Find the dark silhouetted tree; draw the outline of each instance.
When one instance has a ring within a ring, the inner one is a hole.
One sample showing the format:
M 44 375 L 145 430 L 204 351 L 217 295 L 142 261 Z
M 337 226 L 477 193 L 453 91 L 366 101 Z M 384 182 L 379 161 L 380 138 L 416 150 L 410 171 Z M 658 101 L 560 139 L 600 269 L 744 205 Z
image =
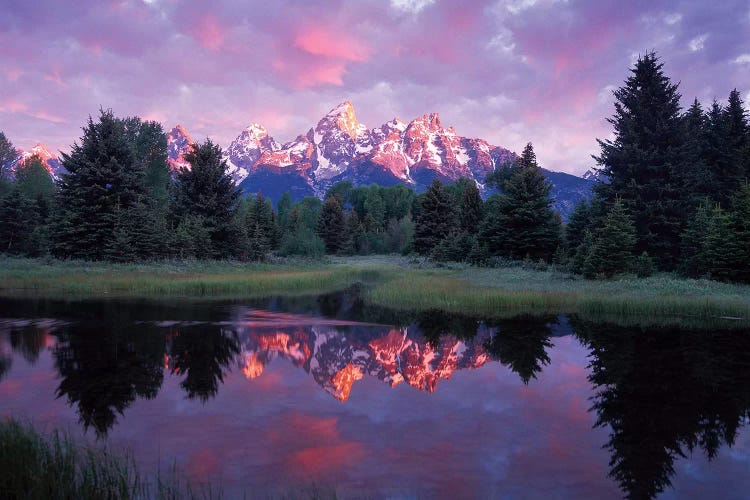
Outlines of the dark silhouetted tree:
M 639 58 L 623 86 L 614 91 L 615 113 L 608 121 L 614 126 L 614 140 L 598 140 L 602 152 L 595 159 L 600 167 L 599 173 L 607 180 L 598 182 L 594 188 L 596 196 L 610 207 L 618 196 L 634 217 L 636 232 L 636 249 L 639 254 L 644 251 L 655 258 L 662 268 L 671 269 L 676 266 L 679 253 L 679 237 L 685 218 L 684 202 L 678 181 L 682 176 L 684 136 L 681 131 L 680 98 L 678 87 L 664 74 L 663 65 L 653 52 Z

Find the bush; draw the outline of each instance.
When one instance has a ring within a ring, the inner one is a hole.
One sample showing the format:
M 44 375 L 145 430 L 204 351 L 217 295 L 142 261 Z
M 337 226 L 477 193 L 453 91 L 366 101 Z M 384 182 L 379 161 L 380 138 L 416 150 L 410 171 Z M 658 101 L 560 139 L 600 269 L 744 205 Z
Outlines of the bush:
M 286 256 L 301 256 L 319 258 L 324 255 L 326 249 L 325 244 L 321 238 L 311 230 L 306 228 L 300 228 L 294 232 L 285 235 L 281 242 L 280 254 Z
M 655 271 L 655 264 L 652 258 L 644 251 L 641 255 L 636 258 L 634 264 L 634 271 L 639 278 L 644 278 L 652 276 Z

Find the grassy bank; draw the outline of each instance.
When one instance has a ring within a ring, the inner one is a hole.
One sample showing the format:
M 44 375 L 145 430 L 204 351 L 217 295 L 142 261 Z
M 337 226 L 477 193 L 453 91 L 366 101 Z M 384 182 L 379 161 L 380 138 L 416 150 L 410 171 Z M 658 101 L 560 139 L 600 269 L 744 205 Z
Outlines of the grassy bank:
M 629 278 L 607 281 L 584 280 L 556 270 L 535 270 L 519 267 L 484 269 L 464 266 L 436 267 L 424 262 L 398 257 L 373 257 L 332 258 L 321 262 L 283 260 L 269 264 L 251 264 L 224 262 L 164 262 L 152 264 L 113 264 L 0 258 L 0 295 L 9 296 L 28 295 L 50 297 L 93 297 L 97 296 L 243 298 L 274 295 L 295 295 L 324 293 L 345 288 L 356 283 L 364 284 L 364 299 L 373 304 L 398 310 L 417 311 L 432 309 L 486 316 L 503 316 L 520 313 L 574 313 L 590 315 L 633 317 L 641 316 L 662 317 L 670 316 L 706 319 L 725 317 L 750 319 L 750 287 L 703 280 L 689 280 L 666 274 L 643 279 Z

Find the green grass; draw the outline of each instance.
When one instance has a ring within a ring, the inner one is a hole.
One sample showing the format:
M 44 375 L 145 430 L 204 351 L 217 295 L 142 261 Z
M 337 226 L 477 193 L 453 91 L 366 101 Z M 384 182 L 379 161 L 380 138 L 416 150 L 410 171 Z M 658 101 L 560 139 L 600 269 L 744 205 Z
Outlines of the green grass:
M 0 259 L 0 296 L 31 295 L 35 296 L 94 297 L 98 296 L 240 298 L 279 295 L 319 294 L 346 288 L 356 283 L 364 284 L 364 297 L 369 303 L 401 311 L 421 311 L 430 309 L 484 316 L 507 316 L 522 313 L 572 313 L 593 316 L 633 318 L 689 318 L 701 320 L 729 317 L 750 320 L 750 286 L 735 285 L 703 280 L 684 279 L 668 274 L 642 279 L 632 277 L 606 281 L 584 280 L 556 270 L 539 271 L 518 267 L 487 269 L 459 265 L 436 267 L 424 261 L 392 256 L 371 256 L 344 258 L 330 258 L 323 261 L 283 260 L 267 264 L 250 264 L 231 262 L 187 262 L 171 261 L 148 264 L 120 264 L 5 258 Z

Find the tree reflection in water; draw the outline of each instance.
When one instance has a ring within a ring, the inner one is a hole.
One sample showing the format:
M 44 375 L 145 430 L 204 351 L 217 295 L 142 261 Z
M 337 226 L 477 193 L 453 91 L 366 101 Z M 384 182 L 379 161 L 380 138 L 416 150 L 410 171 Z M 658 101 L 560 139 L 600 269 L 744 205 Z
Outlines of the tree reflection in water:
M 484 346 L 492 357 L 518 374 L 524 384 L 528 384 L 531 379 L 536 377 L 550 361 L 547 351 L 552 345 L 550 338 L 552 334 L 551 326 L 557 323 L 557 316 L 521 316 L 516 318 L 493 321 L 487 323 L 498 330 Z
M 77 406 L 79 419 L 85 429 L 92 427 L 99 436 L 104 436 L 117 420 L 117 413 L 122 414 L 124 410 L 138 398 L 152 399 L 156 396 L 163 381 L 163 358 L 165 339 L 164 329 L 152 328 L 133 329 L 133 325 L 108 326 L 107 328 L 79 327 L 75 329 L 64 327 L 57 334 L 58 340 L 53 352 L 57 369 L 61 378 L 56 397 L 66 397 L 70 405 Z
M 611 453 L 610 474 L 629 498 L 652 498 L 671 486 L 675 460 L 697 449 L 702 450 L 712 460 L 723 445 L 732 446 L 739 430 L 750 419 L 750 335 L 744 332 L 696 331 L 671 328 L 662 328 L 646 330 L 580 321 L 574 318 L 571 322 L 578 336 L 591 350 L 590 381 L 595 388 L 592 410 L 598 414 L 597 426 L 611 428 L 607 449 Z
M 180 328 L 170 335 L 169 362 L 171 373 L 185 375 L 180 385 L 190 399 L 196 398 L 204 403 L 217 394 L 220 385 L 224 380 L 225 373 L 235 361 L 240 352 L 240 346 L 236 332 L 216 326 L 199 325 Z

